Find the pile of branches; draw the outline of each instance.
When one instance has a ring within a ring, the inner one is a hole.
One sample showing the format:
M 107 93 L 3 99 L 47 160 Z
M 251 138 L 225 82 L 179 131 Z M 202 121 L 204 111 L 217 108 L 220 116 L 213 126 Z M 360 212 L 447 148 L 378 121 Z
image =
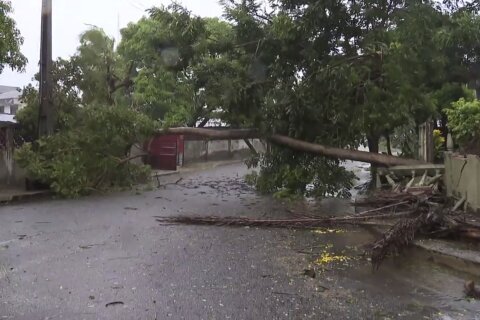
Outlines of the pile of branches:
M 426 188 L 421 192 L 395 191 L 379 191 L 368 198 L 355 204 L 360 207 L 365 206 L 369 209 L 352 215 L 329 217 L 321 217 L 303 213 L 292 214 L 292 217 L 281 219 L 259 219 L 243 217 L 201 216 L 184 216 L 156 217 L 157 221 L 163 224 L 182 224 L 239 227 L 262 227 L 308 229 L 347 225 L 377 225 L 388 228 L 376 241 L 369 246 L 368 253 L 370 255 L 373 268 L 377 270 L 387 256 L 399 254 L 415 240 L 420 237 L 437 238 L 464 238 L 476 241 L 480 241 L 480 225 L 466 222 L 462 214 L 455 210 L 456 206 L 452 208 L 444 199 L 430 189 Z

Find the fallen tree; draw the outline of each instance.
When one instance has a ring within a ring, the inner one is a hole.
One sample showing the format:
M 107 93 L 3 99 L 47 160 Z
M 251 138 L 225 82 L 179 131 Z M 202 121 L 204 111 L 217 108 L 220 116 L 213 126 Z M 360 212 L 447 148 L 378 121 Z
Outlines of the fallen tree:
M 254 129 L 229 129 L 219 130 L 200 128 L 182 127 L 159 130 L 157 134 L 165 135 L 169 134 L 194 135 L 214 140 L 241 139 L 247 139 L 264 138 L 275 144 L 288 147 L 294 150 L 342 160 L 351 160 L 369 163 L 387 167 L 398 165 L 405 165 L 420 164 L 424 162 L 413 159 L 408 159 L 395 156 L 381 154 L 351 149 L 345 149 L 332 147 L 300 140 L 279 134 L 265 135 Z
M 143 155 L 130 155 L 131 146 L 150 137 L 155 131 L 155 123 L 147 117 L 128 108 L 102 105 L 100 106 L 85 106 L 79 110 L 76 120 L 69 123 L 68 127 L 50 136 L 42 138 L 32 143 L 26 143 L 16 150 L 15 157 L 17 162 L 25 171 L 28 178 L 50 188 L 57 196 L 69 198 L 73 198 L 89 194 L 94 191 L 129 188 L 139 182 L 146 181 L 150 176 L 150 169 L 146 166 L 133 163 L 130 161 Z

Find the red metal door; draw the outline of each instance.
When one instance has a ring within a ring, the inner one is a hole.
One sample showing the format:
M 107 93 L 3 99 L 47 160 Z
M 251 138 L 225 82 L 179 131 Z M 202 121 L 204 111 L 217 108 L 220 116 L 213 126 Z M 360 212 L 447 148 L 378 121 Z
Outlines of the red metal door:
M 152 139 L 149 144 L 150 164 L 153 169 L 162 170 L 177 170 L 177 136 L 160 136 Z

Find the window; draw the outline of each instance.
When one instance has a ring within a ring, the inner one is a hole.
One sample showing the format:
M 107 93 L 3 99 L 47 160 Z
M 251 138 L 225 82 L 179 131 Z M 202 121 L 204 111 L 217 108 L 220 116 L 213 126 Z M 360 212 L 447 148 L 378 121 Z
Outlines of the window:
M 18 110 L 18 105 L 12 105 L 10 108 L 10 114 L 12 115 L 16 115 Z

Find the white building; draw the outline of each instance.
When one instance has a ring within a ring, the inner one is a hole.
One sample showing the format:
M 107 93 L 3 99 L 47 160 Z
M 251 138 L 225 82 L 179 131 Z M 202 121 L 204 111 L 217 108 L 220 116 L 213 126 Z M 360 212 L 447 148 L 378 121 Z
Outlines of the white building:
M 19 109 L 23 107 L 23 106 L 20 100 L 22 93 L 21 89 L 17 87 L 5 86 L 0 85 L 0 114 L 15 115 Z

